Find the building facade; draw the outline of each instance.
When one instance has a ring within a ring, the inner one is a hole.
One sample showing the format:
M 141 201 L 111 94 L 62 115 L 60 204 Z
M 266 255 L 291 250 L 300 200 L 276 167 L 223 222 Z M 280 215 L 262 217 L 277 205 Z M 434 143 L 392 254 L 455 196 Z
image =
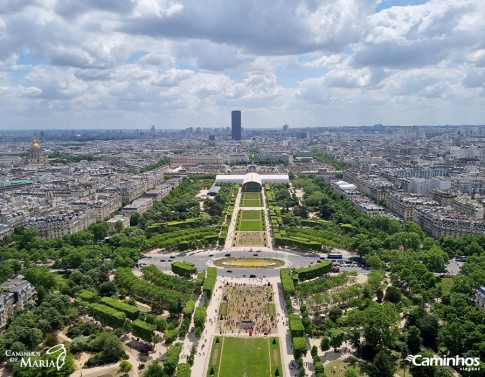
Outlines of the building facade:
M 241 140 L 241 136 L 242 132 L 241 133 L 242 128 L 241 121 L 241 111 L 237 110 L 235 110 L 231 112 L 231 116 L 232 134 L 232 139 L 235 140 Z

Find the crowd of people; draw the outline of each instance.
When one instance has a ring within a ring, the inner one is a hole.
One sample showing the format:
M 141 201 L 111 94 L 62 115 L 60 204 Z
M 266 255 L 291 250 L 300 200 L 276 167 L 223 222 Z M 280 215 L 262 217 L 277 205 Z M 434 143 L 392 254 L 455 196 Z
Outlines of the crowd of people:
M 270 314 L 271 303 L 274 308 L 274 298 L 273 287 L 270 285 L 252 285 L 244 283 L 234 283 L 226 282 L 225 285 L 220 285 L 217 289 L 222 291 L 222 299 L 221 303 L 227 305 L 227 309 L 222 313 L 218 313 L 218 318 L 217 329 L 220 334 L 239 334 L 256 335 L 276 333 L 277 329 L 278 318 L 274 316 L 274 311 Z

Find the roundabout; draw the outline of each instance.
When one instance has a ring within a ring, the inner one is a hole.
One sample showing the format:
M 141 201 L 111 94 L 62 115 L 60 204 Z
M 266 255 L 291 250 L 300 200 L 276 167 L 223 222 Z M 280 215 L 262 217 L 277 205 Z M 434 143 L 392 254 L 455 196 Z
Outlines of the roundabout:
M 251 258 L 239 257 L 241 258 L 233 257 L 229 257 L 225 258 L 219 259 L 213 261 L 214 266 L 224 268 L 229 268 L 227 267 L 236 268 L 269 268 L 267 269 L 276 268 L 284 267 L 285 263 L 282 259 L 268 258 Z

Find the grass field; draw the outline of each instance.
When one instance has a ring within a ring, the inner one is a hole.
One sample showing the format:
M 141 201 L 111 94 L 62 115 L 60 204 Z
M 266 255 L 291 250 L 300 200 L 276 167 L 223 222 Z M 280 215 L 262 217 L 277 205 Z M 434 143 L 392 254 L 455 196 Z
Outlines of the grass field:
M 226 316 L 228 312 L 228 306 L 227 302 L 224 302 L 220 303 L 219 311 L 219 315 Z
M 240 204 L 241 207 L 261 207 L 263 204 L 262 198 L 260 193 L 243 193 L 242 196 Z
M 281 360 L 279 348 L 279 341 L 277 338 L 253 338 L 231 337 L 216 337 L 213 343 L 207 376 L 214 377 L 274 377 L 277 367 L 279 370 L 279 375 L 282 376 Z M 273 344 L 273 339 L 275 339 L 275 344 Z M 216 342 L 219 338 L 219 343 Z
M 260 210 L 244 210 L 240 211 L 240 218 L 242 221 L 257 220 L 261 220 L 262 214 Z
M 348 358 L 344 360 L 338 359 L 329 363 L 325 365 L 325 370 L 326 374 L 330 376 L 341 377 L 345 377 L 345 371 L 349 368 L 355 368 L 359 376 L 366 377 L 369 375 L 366 373 L 367 369 L 366 366 L 356 360 Z
M 264 220 L 261 211 L 255 210 L 243 210 L 239 212 L 238 231 L 263 231 L 263 224 Z

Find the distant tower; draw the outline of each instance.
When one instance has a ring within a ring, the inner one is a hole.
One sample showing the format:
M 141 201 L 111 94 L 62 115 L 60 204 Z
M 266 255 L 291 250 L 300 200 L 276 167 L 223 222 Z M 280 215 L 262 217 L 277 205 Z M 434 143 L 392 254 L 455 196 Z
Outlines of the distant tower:
M 151 128 L 151 133 L 153 137 L 155 134 L 156 129 L 155 131 L 155 125 L 152 125 Z
M 47 156 L 43 155 L 41 152 L 41 148 L 37 141 L 37 140 L 34 136 L 32 142 L 32 143 L 29 149 L 27 158 L 26 158 L 25 162 L 28 164 L 46 164 L 48 161 Z
M 235 110 L 231 112 L 232 124 L 232 139 L 235 140 L 241 140 L 241 111 L 237 110 Z
M 288 132 L 289 128 L 290 127 L 286 124 L 284 125 L 283 126 L 283 132 L 286 132 L 284 133 Z

